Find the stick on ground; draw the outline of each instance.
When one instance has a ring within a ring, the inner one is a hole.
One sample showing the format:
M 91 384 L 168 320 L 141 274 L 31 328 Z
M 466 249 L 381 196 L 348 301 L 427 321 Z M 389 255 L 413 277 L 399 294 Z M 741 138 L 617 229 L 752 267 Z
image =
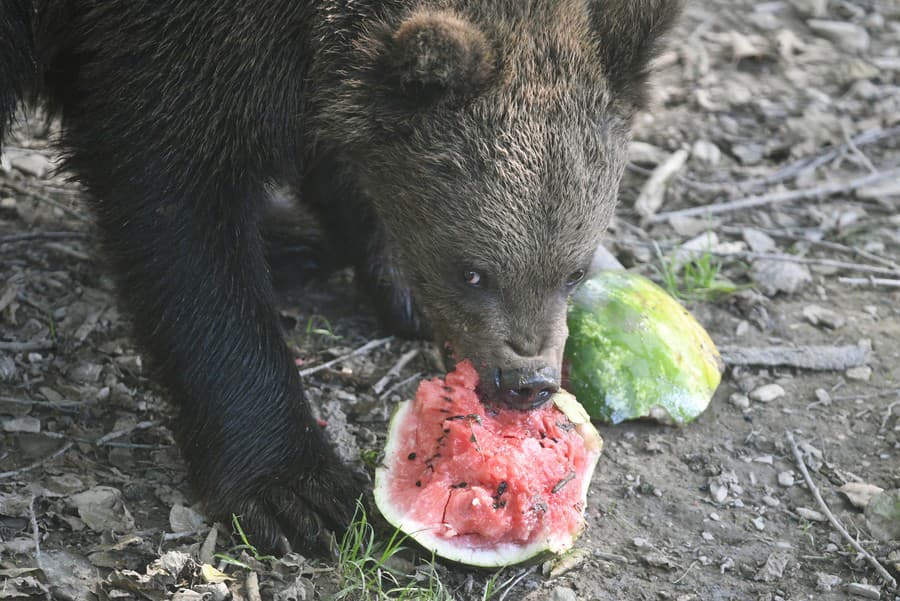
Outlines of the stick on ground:
M 885 568 L 854 539 L 828 507 L 811 477 L 795 440 L 791 432 L 786 430 L 786 436 L 791 448 L 797 464 L 813 496 L 821 509 L 833 526 L 856 551 L 863 555 L 885 582 L 892 587 L 897 587 L 897 582 Z
M 648 217 L 646 222 L 653 223 L 665 222 L 673 217 L 689 217 L 706 216 L 739 211 L 740 210 L 801 200 L 820 199 L 842 193 L 846 193 L 884 180 L 900 178 L 900 168 L 870 174 L 845 182 L 833 183 L 795 190 L 751 196 L 726 202 L 661 213 Z
M 347 360 L 353 357 L 367 353 L 377 348 L 386 344 L 394 339 L 393 335 L 384 338 L 373 340 L 365 344 L 349 353 L 326 362 L 317 366 L 304 369 L 299 371 L 300 377 L 305 377 L 331 367 L 337 364 Z
M 75 442 L 68 442 L 55 452 L 49 456 L 38 461 L 32 464 L 18 469 L 5 472 L 0 472 L 0 479 L 3 479 L 17 476 L 41 466 L 64 454 L 74 446 Z
M 392 379 L 398 377 L 403 368 L 413 359 L 418 355 L 419 351 L 418 349 L 413 349 L 401 356 L 398 360 L 378 382 L 373 387 L 374 394 L 380 394 Z

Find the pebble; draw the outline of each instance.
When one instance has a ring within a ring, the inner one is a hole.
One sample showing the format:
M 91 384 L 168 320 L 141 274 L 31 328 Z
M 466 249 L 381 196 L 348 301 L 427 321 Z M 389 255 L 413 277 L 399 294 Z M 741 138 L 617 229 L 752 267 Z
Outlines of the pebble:
M 780 485 L 786 487 L 790 487 L 794 485 L 795 481 L 792 472 L 788 471 L 783 471 L 778 474 L 777 478 Z
M 16 169 L 26 174 L 40 178 L 48 172 L 51 167 L 51 163 L 48 158 L 40 154 L 27 154 L 10 158 L 10 165 Z
M 702 538 L 707 541 L 712 541 L 715 539 L 714 538 L 713 534 L 707 531 L 705 531 L 701 533 Z
M 767 234 L 759 230 L 751 228 L 747 228 L 742 233 L 743 238 L 753 252 L 762 253 L 768 253 L 774 251 L 777 246 L 775 240 Z
M 691 156 L 704 163 L 709 166 L 716 166 L 720 162 L 722 153 L 718 146 L 714 143 L 705 139 L 699 139 L 694 144 L 691 151 Z
M 824 592 L 828 592 L 839 586 L 842 581 L 840 577 L 834 575 L 821 572 L 816 572 L 816 579 L 817 583 L 816 586 L 817 590 Z
M 818 387 L 815 391 L 815 395 L 818 403 L 825 405 L 829 405 L 831 402 L 831 397 L 827 390 Z
M 864 27 L 845 21 L 837 21 L 821 19 L 808 19 L 807 24 L 811 30 L 823 37 L 828 39 L 850 52 L 863 52 L 868 49 L 870 42 L 870 36 Z
M 730 397 L 731 404 L 738 408 L 743 410 L 749 408 L 750 404 L 750 400 L 746 395 L 738 393 L 733 393 Z
M 827 517 L 825 515 L 818 511 L 803 507 L 798 507 L 795 512 L 801 517 L 810 521 L 823 522 L 827 521 Z
M 852 595 L 877 600 L 881 598 L 881 588 L 875 585 L 856 583 L 849 583 L 846 588 L 847 592 Z
M 779 384 L 768 384 L 757 388 L 749 393 L 749 398 L 754 401 L 765 403 L 771 402 L 785 395 L 785 391 Z
M 764 504 L 770 507 L 776 507 L 780 505 L 780 501 L 776 498 L 769 495 L 764 495 L 761 500 Z
M 709 488 L 711 497 L 716 503 L 720 503 L 724 502 L 728 495 L 728 486 L 721 484 L 717 482 L 710 482 Z
M 714 521 L 719 522 L 717 521 L 721 521 L 721 519 L 720 515 L 715 512 L 711 512 L 709 515 L 709 518 Z
M 6 432 L 15 433 L 39 433 L 41 430 L 41 424 L 40 419 L 30 416 L 23 416 L 2 421 L 2 430 Z
M 745 320 L 741 320 L 738 324 L 735 331 L 735 335 L 739 337 L 743 337 L 749 332 L 750 326 L 749 322 Z
M 813 304 L 805 307 L 802 311 L 803 316 L 811 323 L 816 326 L 820 325 L 832 329 L 837 329 L 843 326 L 846 322 L 845 317 L 832 310 Z
M 813 281 L 812 274 L 806 266 L 786 261 L 766 260 L 758 260 L 753 262 L 751 273 L 751 278 L 756 284 L 761 292 L 767 296 L 774 296 L 780 292 L 791 294 L 798 292 Z
M 765 524 L 764 520 L 761 515 L 751 520 L 751 522 L 757 530 L 762 531 L 765 529 Z
M 872 368 L 868 366 L 858 366 L 846 370 L 845 374 L 848 379 L 859 381 L 869 381 L 872 375 Z
M 5 382 L 11 381 L 16 377 L 17 371 L 16 365 L 12 357 L 4 354 L 0 354 L 0 381 Z
M 574 590 L 562 586 L 554 588 L 549 597 L 550 601 L 577 601 L 578 598 Z

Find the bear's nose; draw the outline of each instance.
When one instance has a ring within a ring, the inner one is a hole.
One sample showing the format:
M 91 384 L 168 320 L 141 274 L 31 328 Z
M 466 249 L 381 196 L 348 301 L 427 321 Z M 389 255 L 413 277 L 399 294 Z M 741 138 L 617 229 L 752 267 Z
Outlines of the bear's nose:
M 523 410 L 533 409 L 545 404 L 560 387 L 560 375 L 558 370 L 546 366 L 536 369 L 521 369 L 499 370 L 499 381 L 498 392 L 501 401 L 513 408 Z

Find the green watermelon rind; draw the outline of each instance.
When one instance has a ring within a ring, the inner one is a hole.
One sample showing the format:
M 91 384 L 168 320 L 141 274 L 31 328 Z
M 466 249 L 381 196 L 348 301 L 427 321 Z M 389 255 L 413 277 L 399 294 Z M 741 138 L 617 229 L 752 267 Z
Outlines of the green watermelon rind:
M 571 549 L 584 528 L 584 522 L 578 531 L 555 537 L 545 537 L 525 545 L 499 544 L 489 549 L 456 544 L 450 539 L 439 536 L 433 532 L 436 526 L 420 523 L 403 514 L 390 499 L 390 471 L 387 462 L 399 452 L 400 442 L 399 429 L 412 408 L 414 401 L 409 400 L 399 403 L 390 421 L 384 455 L 385 461 L 375 469 L 374 497 L 377 507 L 387 522 L 410 537 L 430 553 L 448 560 L 476 567 L 493 568 L 518 564 L 541 558 L 549 554 L 558 555 Z M 575 420 L 571 403 L 575 398 L 563 391 L 554 396 L 555 401 L 563 399 L 563 395 L 572 398 L 556 405 L 577 425 L 576 431 L 585 439 L 588 451 L 594 455 L 589 462 L 590 468 L 584 481 L 581 496 L 585 504 L 590 483 L 602 450 L 602 439 L 590 422 L 584 423 Z
M 637 418 L 650 417 L 666 423 L 679 425 L 692 421 L 706 409 L 721 379 L 721 360 L 714 344 L 704 329 L 684 307 L 657 285 L 642 276 L 624 271 L 607 271 L 586 282 L 573 298 L 568 317 L 569 335 L 565 351 L 569 366 L 569 387 L 594 419 L 614 423 Z

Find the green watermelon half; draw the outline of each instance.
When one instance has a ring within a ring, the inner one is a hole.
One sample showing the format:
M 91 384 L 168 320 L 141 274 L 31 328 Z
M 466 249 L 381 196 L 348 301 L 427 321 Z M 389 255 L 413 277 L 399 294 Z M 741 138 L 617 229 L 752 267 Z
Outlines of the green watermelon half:
M 469 362 L 463 362 L 443 380 L 437 378 L 421 382 L 415 399 L 400 404 L 391 421 L 382 465 L 376 469 L 374 494 L 377 506 L 387 521 L 440 557 L 483 568 L 515 564 L 546 553 L 561 553 L 571 548 L 583 528 L 587 489 L 602 448 L 602 440 L 584 410 L 569 393 L 557 393 L 552 402 L 532 411 L 486 407 L 475 393 L 479 375 Z
M 577 396 L 592 418 L 617 423 L 625 420 L 648 417 L 670 424 L 681 424 L 691 421 L 703 412 L 708 405 L 721 379 L 722 363 L 716 348 L 706 331 L 687 310 L 664 290 L 646 278 L 626 271 L 603 271 L 584 284 L 573 297 L 568 316 L 569 337 L 565 349 L 566 386 Z

